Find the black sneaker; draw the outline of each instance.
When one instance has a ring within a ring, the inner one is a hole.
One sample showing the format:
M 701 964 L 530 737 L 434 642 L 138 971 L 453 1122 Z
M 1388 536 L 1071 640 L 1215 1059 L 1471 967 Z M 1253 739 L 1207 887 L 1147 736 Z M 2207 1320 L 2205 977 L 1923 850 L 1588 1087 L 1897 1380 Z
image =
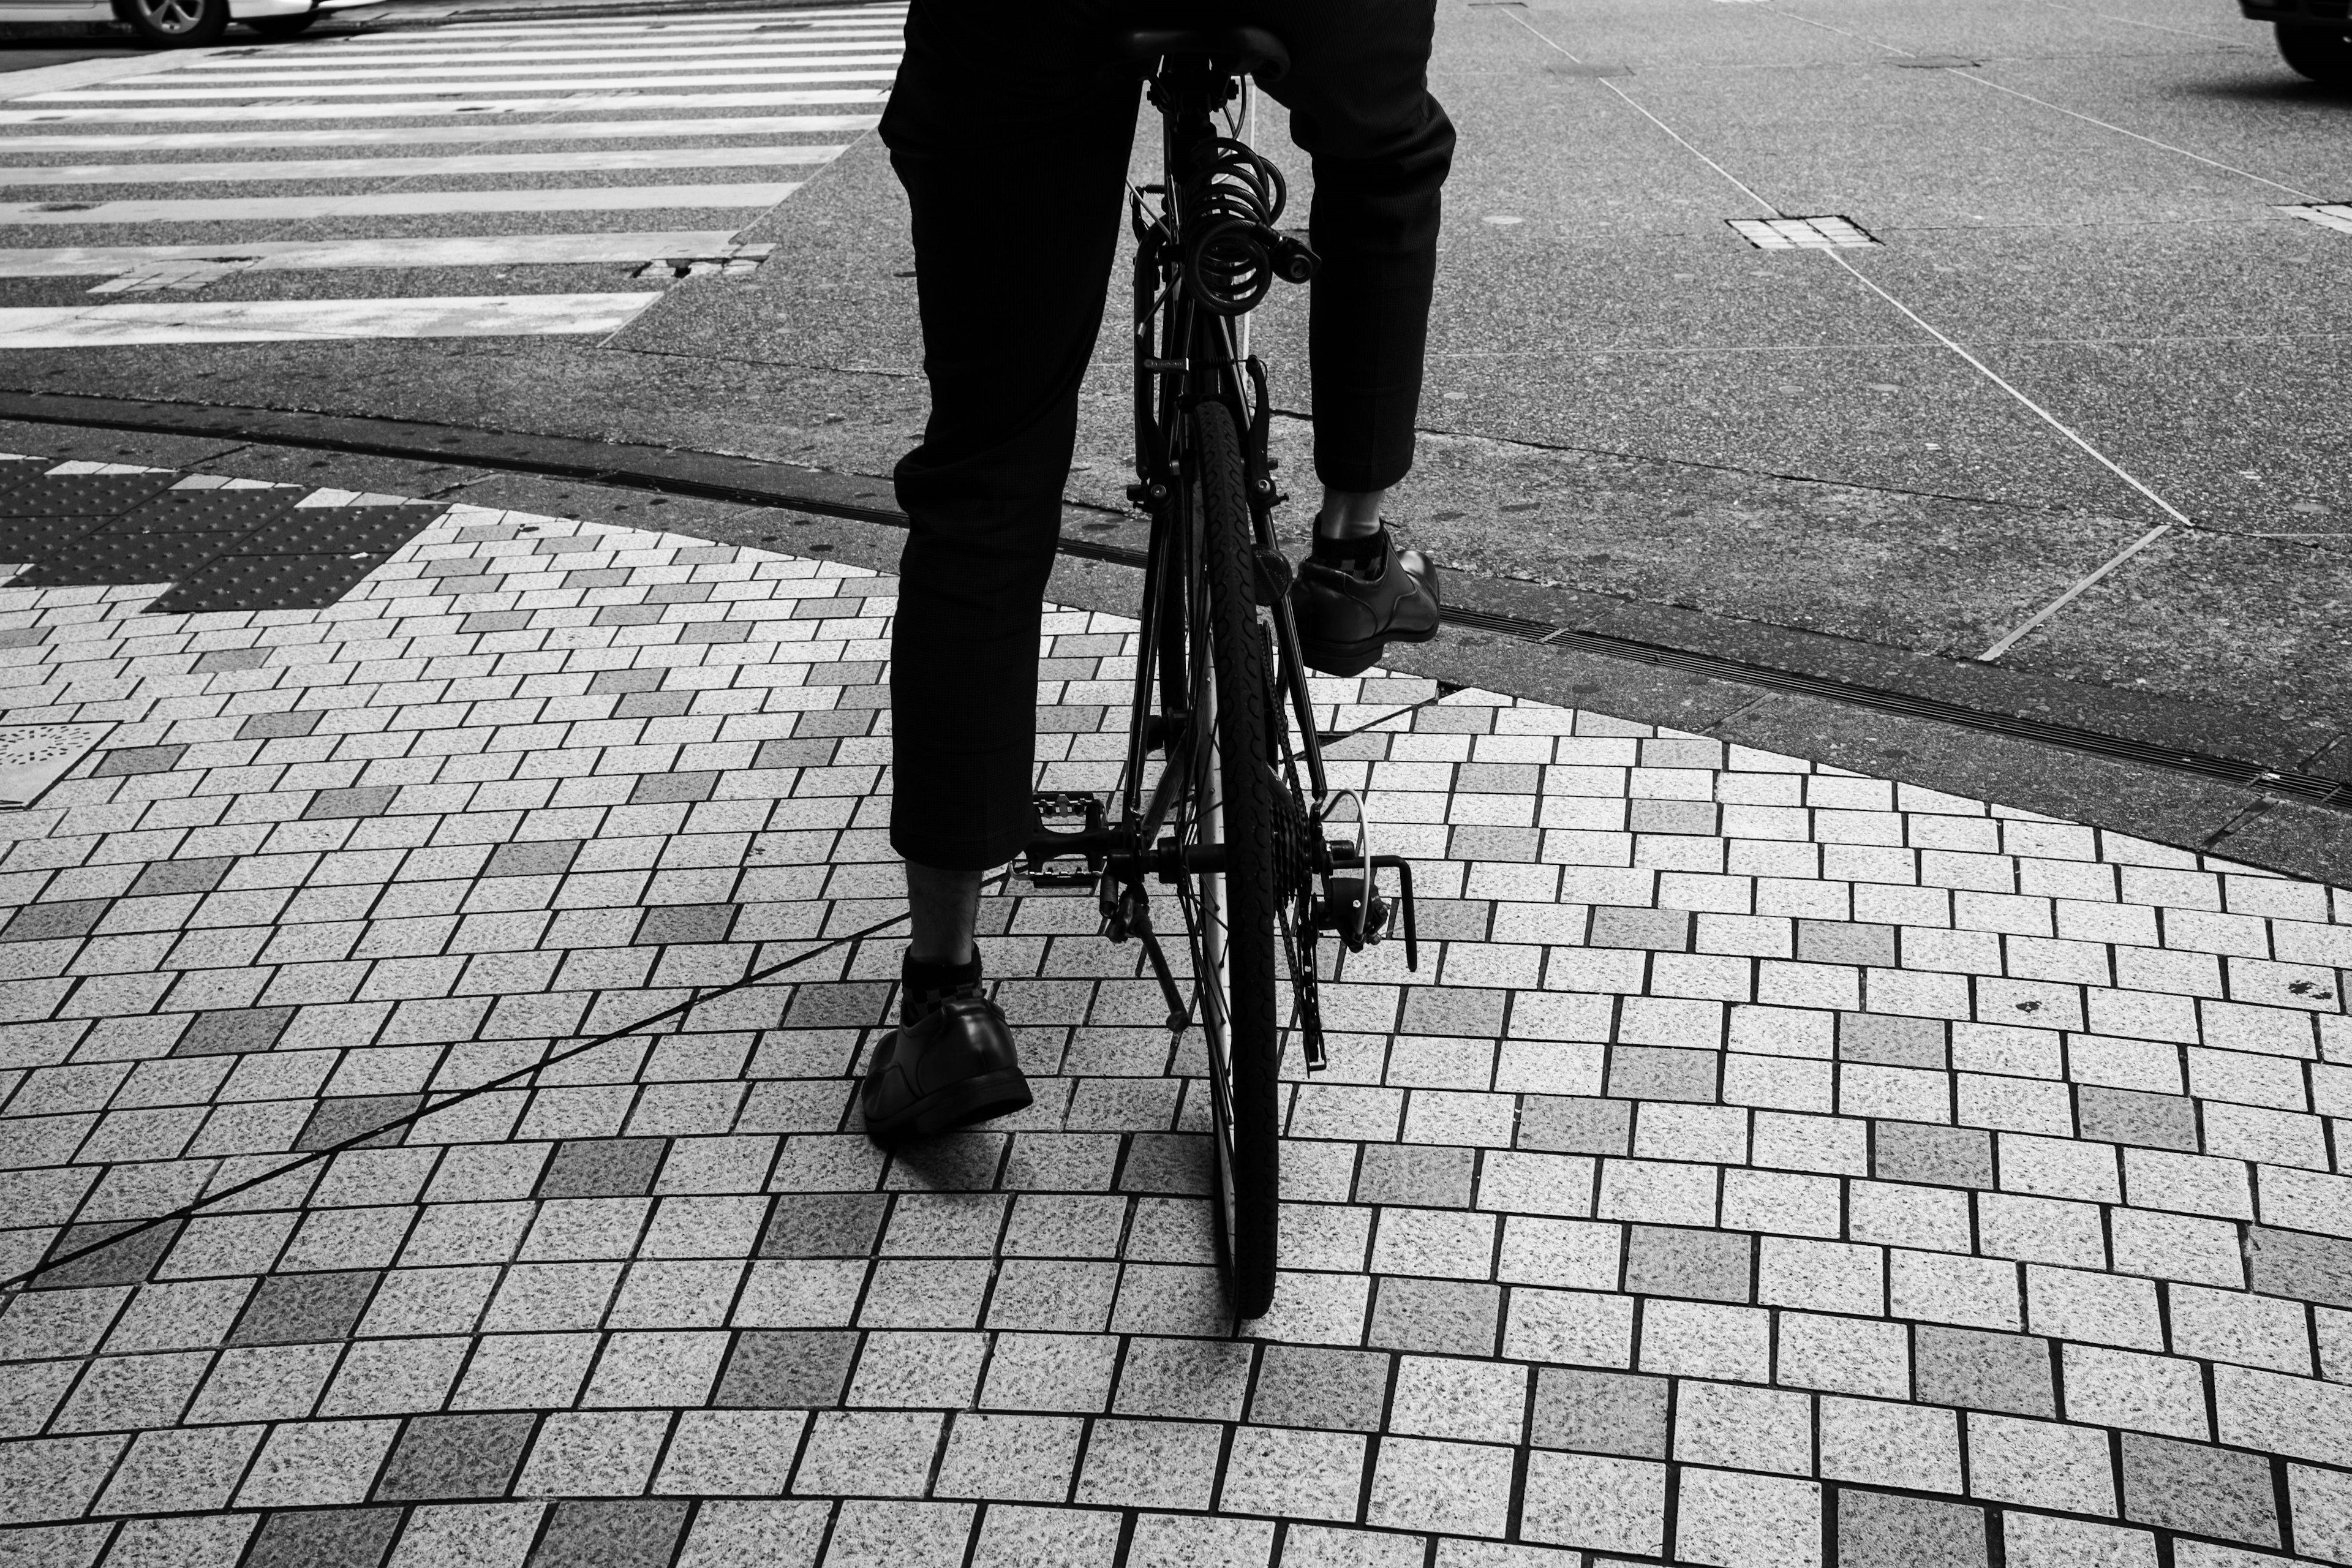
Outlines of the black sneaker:
M 950 985 L 926 990 L 914 983 L 902 984 L 901 1024 L 880 1042 L 860 1092 L 867 1135 L 884 1144 L 936 1134 L 1029 1107 L 1033 1096 L 1020 1068 L 1009 1024 L 1000 1007 L 986 998 L 977 960 Z
M 1435 563 L 1417 551 L 1396 549 L 1384 527 L 1361 542 L 1318 540 L 1314 552 L 1300 567 L 1289 595 L 1307 665 L 1328 676 L 1352 677 L 1375 663 L 1387 643 L 1431 641 L 1439 628 L 1441 603 L 1439 575 Z

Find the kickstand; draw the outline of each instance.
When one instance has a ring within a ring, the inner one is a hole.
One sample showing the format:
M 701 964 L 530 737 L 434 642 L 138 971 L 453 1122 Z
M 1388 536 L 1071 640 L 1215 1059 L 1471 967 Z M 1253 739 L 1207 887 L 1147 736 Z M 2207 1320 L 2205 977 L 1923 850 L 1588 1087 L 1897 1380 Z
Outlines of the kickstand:
M 1152 928 L 1147 904 L 1139 899 L 1128 913 L 1128 931 L 1139 941 L 1160 985 L 1169 1008 L 1167 1024 L 1172 1034 L 1181 1034 L 1190 1024 L 1191 1004 L 1179 988 Z

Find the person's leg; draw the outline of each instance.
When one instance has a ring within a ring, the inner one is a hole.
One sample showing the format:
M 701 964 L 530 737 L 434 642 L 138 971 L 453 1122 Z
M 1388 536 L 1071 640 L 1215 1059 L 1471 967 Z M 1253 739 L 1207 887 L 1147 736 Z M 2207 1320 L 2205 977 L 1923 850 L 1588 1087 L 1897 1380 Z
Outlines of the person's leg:
M 1311 289 L 1309 339 L 1317 468 L 1325 489 L 1311 551 L 1291 591 L 1302 649 L 1309 667 L 1340 677 L 1361 672 L 1393 641 L 1428 641 L 1440 626 L 1440 594 L 1436 566 L 1418 552 L 1395 548 L 1381 516 L 1388 490 L 1410 469 L 1434 274 L 1442 184 L 1451 163 L 1453 127 L 1426 88 L 1435 0 L 1246 0 L 1246 8 L 1285 37 L 1293 65 L 1269 92 L 1290 109 L 1293 139 L 1312 156 L 1316 180 L 1309 234 L 1322 263 Z
M 931 410 L 922 444 L 897 467 L 897 491 L 910 521 L 893 637 L 893 844 L 908 861 L 917 958 L 968 957 L 977 874 L 1013 857 L 1030 837 L 1038 623 L 1075 436 L 1077 395 L 1101 317 L 1139 88 L 1103 68 L 1099 0 L 1037 0 L 1016 15 L 936 0 L 917 0 L 908 24 L 908 55 L 881 132 L 909 198 Z
M 878 1042 L 860 1097 L 868 1132 L 884 1141 L 923 1135 L 1024 1108 L 1032 1101 L 1003 1015 L 986 997 L 972 933 L 982 873 L 1013 858 L 1031 837 L 1034 710 L 1041 599 L 1053 558 L 1076 429 L 1077 395 L 1101 318 L 1139 88 L 1104 68 L 1099 0 L 1034 0 L 1016 14 L 949 0 L 914 0 L 904 61 L 880 133 L 908 196 L 931 407 L 922 443 L 897 465 L 897 493 L 909 521 L 892 636 L 892 841 L 905 861 L 912 932 L 902 973 L 900 1026 Z
M 974 937 L 978 900 L 983 872 L 977 870 L 949 870 L 907 861 L 905 870 L 910 916 L 908 960 L 916 965 L 961 971 L 976 956 Z
M 1381 497 L 1411 468 L 1441 215 L 1441 188 L 1450 167 L 1454 132 L 1427 86 L 1435 0 L 1255 0 L 1247 6 L 1283 37 L 1292 55 L 1292 70 L 1269 91 L 1290 110 L 1293 139 L 1312 156 L 1315 184 L 1309 237 L 1323 263 L 1312 286 L 1309 334 L 1317 471 L 1328 495 L 1324 514 L 1335 531 L 1370 531 Z

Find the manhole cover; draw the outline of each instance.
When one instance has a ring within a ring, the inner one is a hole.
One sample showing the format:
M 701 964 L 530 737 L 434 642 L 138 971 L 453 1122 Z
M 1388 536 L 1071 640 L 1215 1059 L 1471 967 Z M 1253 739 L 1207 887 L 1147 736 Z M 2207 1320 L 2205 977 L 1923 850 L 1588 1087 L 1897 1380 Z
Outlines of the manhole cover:
M 2352 203 L 2339 203 L 2328 204 L 2316 203 L 2281 206 L 2279 210 L 2326 227 L 2352 234 Z
M 95 746 L 113 726 L 107 722 L 0 726 L 0 809 L 20 809 L 30 805 Z
M 1847 217 L 1837 216 L 1727 220 L 1731 227 L 1757 247 L 1769 249 L 1858 247 L 1878 246 L 1878 242 Z

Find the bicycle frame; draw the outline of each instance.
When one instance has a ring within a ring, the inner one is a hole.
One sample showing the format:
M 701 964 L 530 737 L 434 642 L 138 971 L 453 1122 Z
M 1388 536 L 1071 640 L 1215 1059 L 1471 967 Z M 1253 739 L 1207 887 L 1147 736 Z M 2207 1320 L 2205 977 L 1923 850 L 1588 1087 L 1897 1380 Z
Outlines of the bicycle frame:
M 1168 57 L 1150 79 L 1150 100 L 1162 114 L 1164 153 L 1160 183 L 1130 190 L 1130 217 L 1137 246 L 1132 279 L 1137 480 L 1128 496 L 1152 515 L 1126 755 L 1114 824 L 1091 798 L 1040 796 L 1040 805 L 1085 821 L 1080 832 L 1041 831 L 1027 855 L 1033 879 L 1098 887 L 1107 935 L 1116 942 L 1139 936 L 1168 1003 L 1171 1029 L 1181 1030 L 1192 1014 L 1152 931 L 1145 882 L 1173 885 L 1184 912 L 1195 976 L 1213 969 L 1218 910 L 1195 897 L 1195 879 L 1223 869 L 1223 833 L 1213 820 L 1202 843 L 1187 850 L 1160 837 L 1172 811 L 1216 812 L 1214 799 L 1186 800 L 1191 748 L 1213 745 L 1213 694 L 1202 676 L 1209 607 L 1202 569 L 1203 510 L 1188 492 L 1187 418 L 1204 401 L 1223 405 L 1240 436 L 1258 602 L 1271 613 L 1269 756 L 1297 826 L 1299 862 L 1325 882 L 1324 900 L 1287 889 L 1281 935 L 1297 994 L 1298 1024 L 1309 1070 L 1325 1066 L 1313 955 L 1318 932 L 1332 931 L 1353 952 L 1382 935 L 1375 871 L 1393 868 L 1399 877 L 1409 964 L 1418 968 L 1410 866 L 1400 858 L 1374 854 L 1359 819 L 1352 847 L 1326 843 L 1320 831 L 1334 806 L 1352 795 L 1330 789 L 1299 638 L 1287 595 L 1291 568 L 1276 545 L 1271 510 L 1283 500 L 1267 447 L 1271 409 L 1265 370 L 1246 349 L 1246 313 L 1272 279 L 1262 275 L 1241 306 L 1202 300 L 1196 283 L 1202 228 L 1242 237 L 1242 251 L 1275 274 L 1304 282 L 1316 260 L 1306 246 L 1234 214 L 1248 207 L 1250 163 L 1281 206 L 1279 174 L 1218 130 L 1216 116 L 1247 84 L 1201 57 Z M 1238 182 L 1220 188 L 1192 171 L 1219 156 Z M 1049 877 L 1047 862 L 1083 857 L 1087 870 Z M 1154 751 L 1168 763 L 1148 792 Z
M 1162 90 L 1172 71 L 1154 79 L 1153 99 L 1162 110 L 1165 153 L 1160 184 L 1130 193 L 1138 247 L 1133 272 L 1137 498 L 1153 508 L 1154 528 L 1145 596 L 1141 655 L 1147 668 L 1160 656 L 1165 584 L 1183 579 L 1175 552 L 1181 546 L 1177 501 L 1185 412 L 1206 398 L 1225 404 L 1242 435 L 1256 552 L 1265 570 L 1281 559 L 1275 546 L 1271 509 L 1285 499 L 1275 483 L 1267 445 L 1271 412 L 1264 367 L 1246 349 L 1246 315 L 1223 315 L 1200 307 L 1186 278 L 1180 237 L 1185 231 L 1183 164 L 1215 132 L 1209 98 L 1231 79 L 1205 66 L 1194 73 L 1192 89 Z M 1286 598 L 1273 594 L 1279 679 L 1296 721 L 1313 801 L 1319 805 L 1329 793 L 1297 633 Z M 1149 731 L 1150 678 L 1139 672 L 1124 803 L 1131 815 L 1137 811 Z M 1142 198 L 1150 191 L 1161 196 L 1158 217 L 1147 217 Z

